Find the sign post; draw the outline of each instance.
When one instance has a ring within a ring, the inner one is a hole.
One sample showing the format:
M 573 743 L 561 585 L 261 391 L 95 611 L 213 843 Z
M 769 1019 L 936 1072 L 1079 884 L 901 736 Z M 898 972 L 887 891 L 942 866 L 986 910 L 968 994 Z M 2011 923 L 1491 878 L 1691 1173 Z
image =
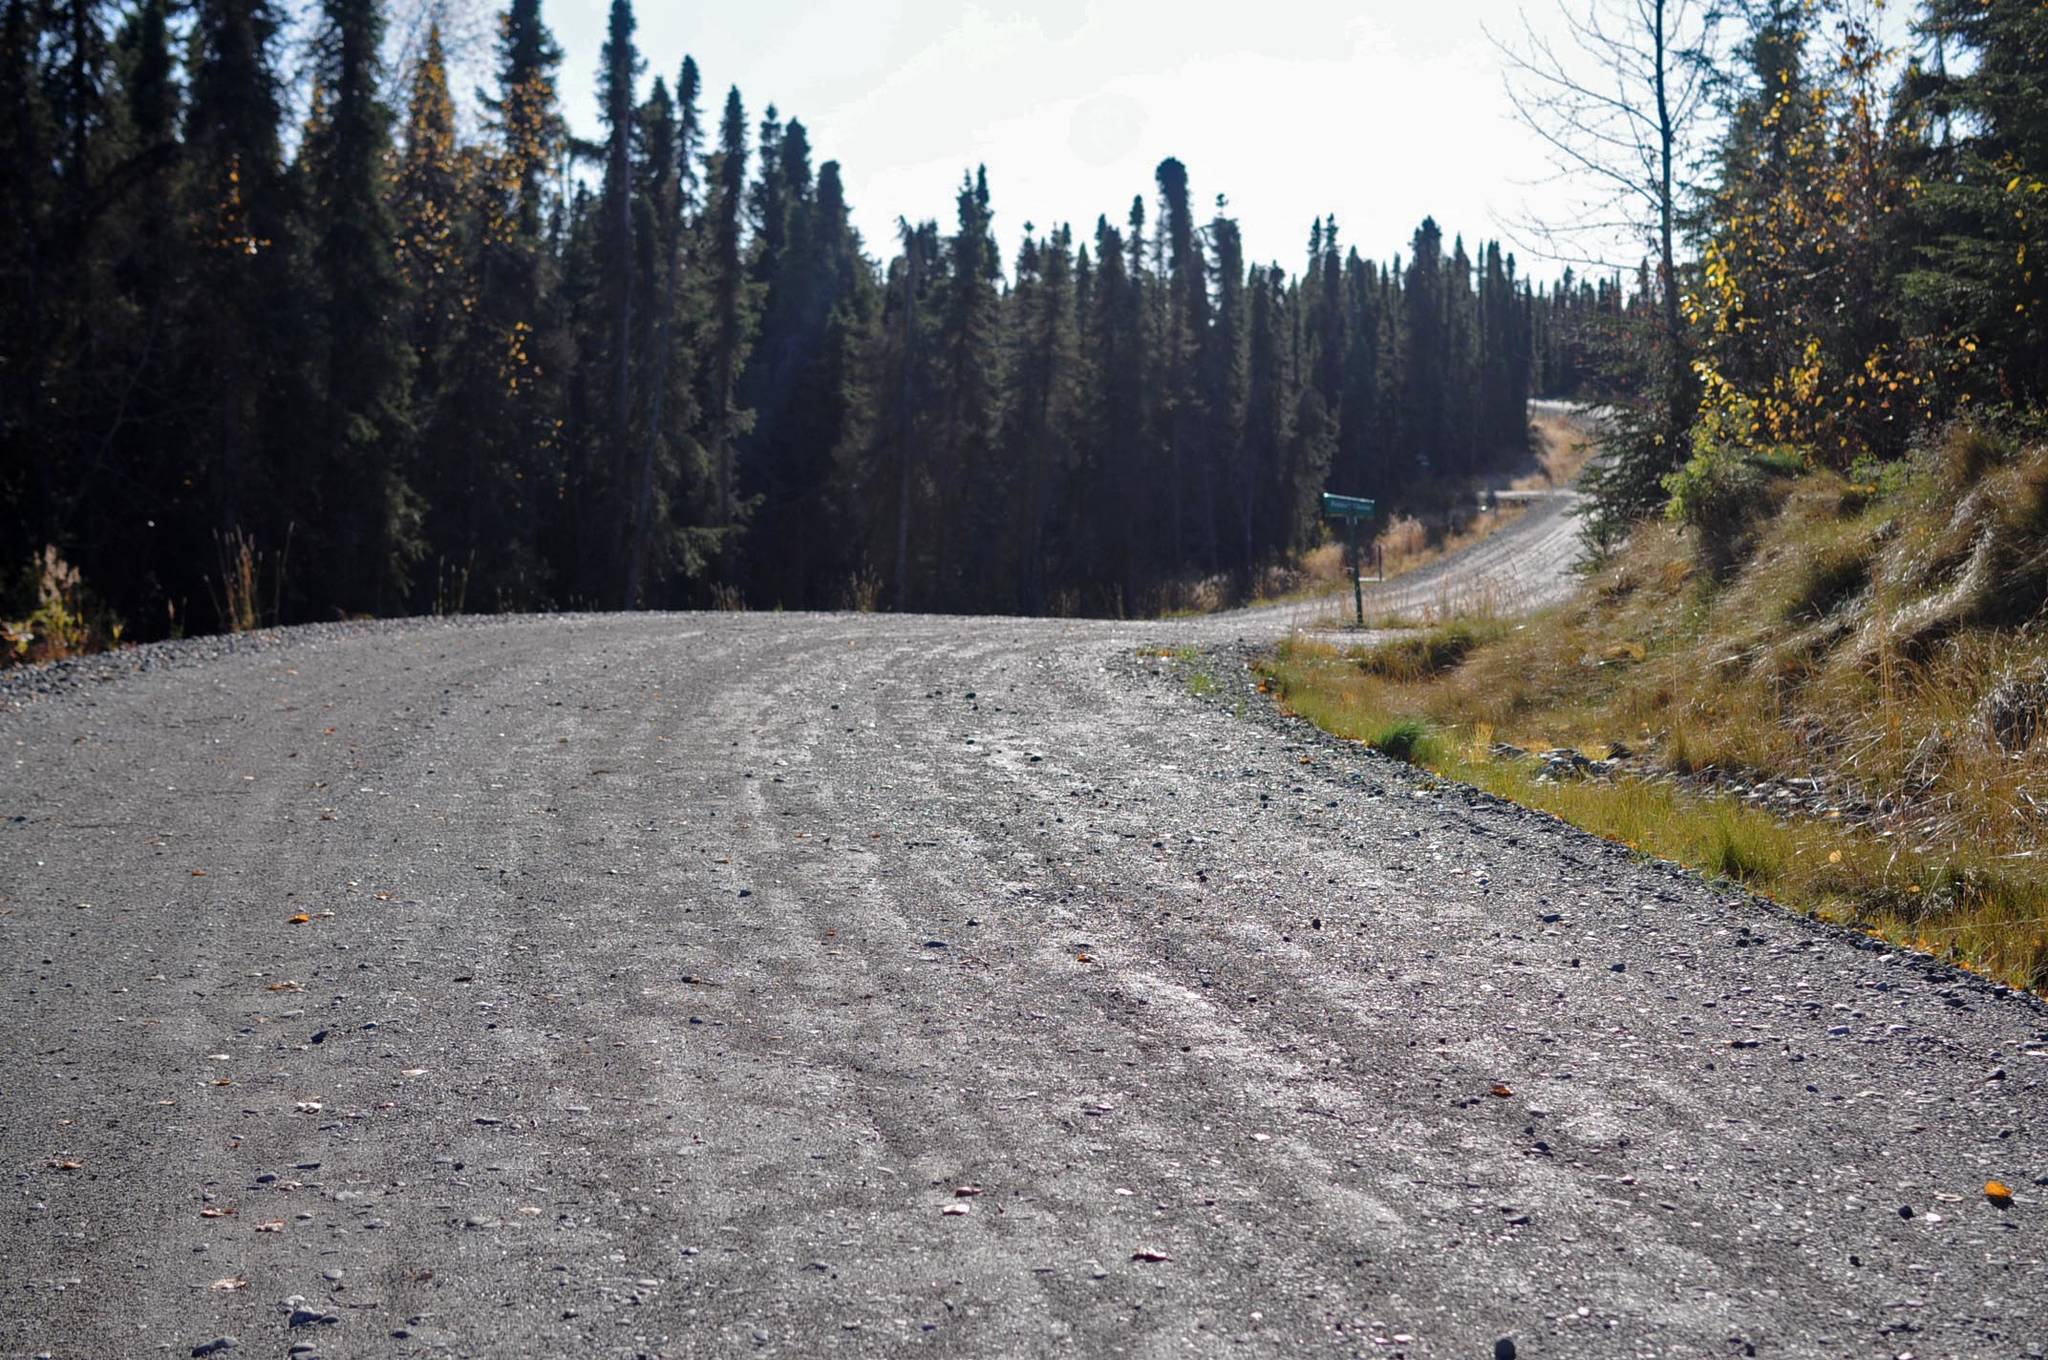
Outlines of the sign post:
M 1358 526 L 1360 521 L 1374 518 L 1377 504 L 1370 499 L 1326 493 L 1321 496 L 1323 515 L 1328 518 L 1342 518 L 1346 522 L 1349 547 L 1349 558 L 1354 581 L 1354 601 L 1358 628 L 1363 631 L 1364 625 L 1362 594 L 1362 556 L 1358 539 Z

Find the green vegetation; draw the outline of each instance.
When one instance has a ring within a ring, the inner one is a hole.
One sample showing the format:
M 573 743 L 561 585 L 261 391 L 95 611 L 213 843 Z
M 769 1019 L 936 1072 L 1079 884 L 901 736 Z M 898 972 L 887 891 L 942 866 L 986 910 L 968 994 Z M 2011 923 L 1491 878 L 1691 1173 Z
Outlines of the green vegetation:
M 1723 574 L 1705 567 L 1695 537 L 1671 523 L 1645 525 L 1591 577 L 1575 602 L 1518 624 L 1452 625 L 1364 651 L 1291 643 L 1271 662 L 1270 678 L 1286 705 L 1323 727 L 1570 821 L 1596 833 L 2032 988 L 2048 987 L 2048 761 L 2048 447 L 1962 428 L 1904 464 L 1887 489 L 1827 472 L 1767 481 L 1751 517 L 1737 523 L 1751 550 Z M 1835 816 L 1786 818 L 1714 789 L 1718 780 L 1818 779 L 1836 802 Z M 1598 760 L 1623 743 L 1646 759 L 1618 778 L 1547 780 L 1534 760 L 1495 757 L 1496 742 L 1531 750 L 1570 748 Z
M 1676 54 L 1660 46 L 1658 61 L 1714 66 L 1719 118 L 1699 118 L 1700 144 L 1676 149 L 1695 168 L 1651 197 L 1696 223 L 1691 260 L 1677 255 L 1640 279 L 1619 324 L 1599 340 L 1607 377 L 1590 382 L 1618 406 L 1606 456 L 1589 477 L 1591 540 L 1604 552 L 1658 510 L 1694 530 L 1704 570 L 1735 571 L 1771 479 L 1817 467 L 1862 470 L 1857 481 L 1882 484 L 1885 468 L 1954 419 L 1995 417 L 2037 431 L 2048 379 L 2048 97 L 2048 10 L 2029 0 L 1919 0 L 1896 47 L 1873 7 L 1846 0 L 1762 0 L 1709 14 Z M 1627 46 L 1642 33 L 1595 35 Z

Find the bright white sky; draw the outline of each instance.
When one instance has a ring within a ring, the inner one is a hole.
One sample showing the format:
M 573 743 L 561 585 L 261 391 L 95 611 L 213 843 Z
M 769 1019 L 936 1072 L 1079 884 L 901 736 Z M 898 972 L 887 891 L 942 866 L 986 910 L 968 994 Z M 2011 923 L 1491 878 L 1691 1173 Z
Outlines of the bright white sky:
M 986 163 L 1004 258 L 1012 256 L 1023 225 L 1070 221 L 1085 240 L 1101 212 L 1120 225 L 1134 193 L 1155 204 L 1154 166 L 1170 154 L 1188 164 L 1198 216 L 1207 218 L 1217 193 L 1228 193 L 1252 259 L 1301 269 L 1311 219 L 1335 212 L 1345 242 L 1381 260 L 1401 251 L 1425 213 L 1469 242 L 1498 235 L 1538 278 L 1560 270 L 1515 244 L 1514 222 L 1564 207 L 1535 138 L 1512 119 L 1501 87 L 1500 59 L 1481 26 L 1510 37 L 1520 24 L 1517 0 L 1352 0 L 997 0 L 959 5 L 935 0 L 757 0 L 739 4 L 678 5 L 642 0 L 637 38 L 648 72 L 673 82 L 684 52 L 695 55 L 707 85 L 704 115 L 714 126 L 727 86 L 739 84 L 753 126 L 770 101 L 809 129 L 816 162 L 839 159 L 857 221 L 874 255 L 889 253 L 898 215 L 950 223 L 962 170 Z M 573 128 L 594 135 L 597 75 L 607 0 L 551 0 L 544 10 L 565 51 L 560 94 Z M 1533 0 L 1532 13 L 1553 20 L 1552 0 Z

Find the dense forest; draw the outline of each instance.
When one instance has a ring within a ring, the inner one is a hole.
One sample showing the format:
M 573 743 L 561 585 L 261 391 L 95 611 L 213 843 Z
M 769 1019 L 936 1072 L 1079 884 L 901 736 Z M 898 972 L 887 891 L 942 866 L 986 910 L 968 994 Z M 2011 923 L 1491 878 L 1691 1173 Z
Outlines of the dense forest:
M 1127 208 L 1086 228 L 1023 226 L 1005 256 L 985 170 L 963 176 L 953 222 L 903 222 L 894 241 L 864 243 L 852 227 L 838 163 L 815 161 L 804 123 L 711 91 L 691 58 L 648 79 L 628 0 L 612 3 L 600 77 L 600 141 L 570 137 L 554 92 L 561 55 L 535 0 L 511 0 L 473 138 L 464 138 L 437 28 L 405 71 L 386 73 L 379 0 L 324 0 L 298 99 L 281 71 L 281 14 L 269 0 L 6 0 L 0 52 L 0 536 L 23 599 L 60 559 L 135 636 L 268 622 L 442 610 L 720 605 L 1119 613 L 1155 608 L 1173 582 L 1282 562 L 1320 533 L 1316 496 L 1327 485 L 1397 504 L 1514 457 L 1525 443 L 1525 398 L 1581 382 L 1580 315 L 1624 306 L 1618 282 L 1537 291 L 1496 243 L 1469 250 L 1427 220 L 1389 263 L 1361 257 L 1330 219 L 1311 224 L 1299 269 L 1247 261 L 1224 200 L 1198 211 L 1186 167 L 1169 158 Z

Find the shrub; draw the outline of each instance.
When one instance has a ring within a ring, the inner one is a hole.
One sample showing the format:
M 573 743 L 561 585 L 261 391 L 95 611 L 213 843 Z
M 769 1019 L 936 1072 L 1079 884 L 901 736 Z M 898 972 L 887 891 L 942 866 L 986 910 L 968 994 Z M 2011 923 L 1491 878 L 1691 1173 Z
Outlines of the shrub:
M 1662 480 L 1670 499 L 1665 510 L 1666 518 L 1693 531 L 1701 564 L 1714 578 L 1726 578 L 1749 553 L 1752 527 L 1769 502 L 1765 473 L 1752 461 L 1702 440 L 1684 465 Z
M 121 641 L 122 624 L 92 605 L 79 572 L 63 559 L 54 545 L 48 545 L 32 559 L 26 575 L 32 581 L 36 607 L 24 617 L 13 621 L 0 620 L 0 662 L 36 662 L 54 660 L 102 650 Z

